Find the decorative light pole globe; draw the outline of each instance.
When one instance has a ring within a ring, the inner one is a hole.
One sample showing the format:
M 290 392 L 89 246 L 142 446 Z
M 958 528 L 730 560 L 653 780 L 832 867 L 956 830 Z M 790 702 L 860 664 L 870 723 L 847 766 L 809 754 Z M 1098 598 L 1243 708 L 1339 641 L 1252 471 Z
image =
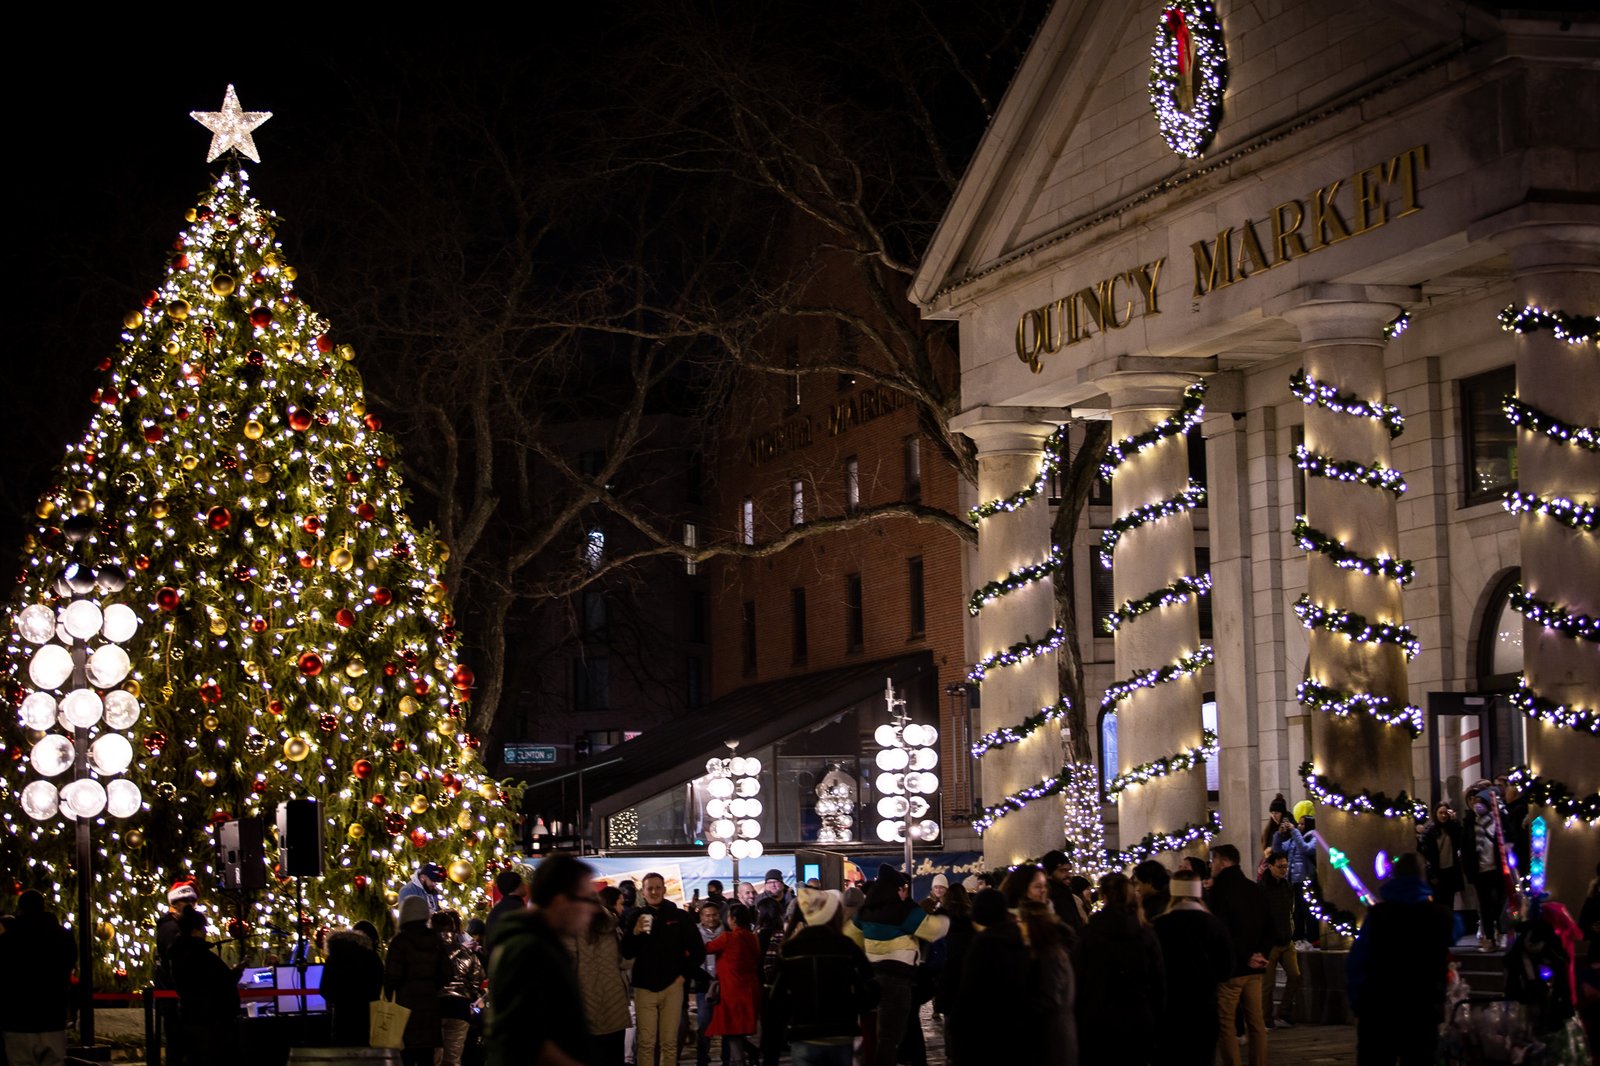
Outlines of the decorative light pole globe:
M 707 761 L 706 793 L 710 796 L 704 807 L 709 822 L 707 829 L 707 855 L 717 862 L 730 857 L 736 862 L 743 859 L 759 857 L 764 851 L 758 838 L 761 828 L 758 820 L 763 809 L 759 800 L 761 763 L 757 758 L 732 755 L 726 758 L 713 758 Z M 736 750 L 737 742 L 727 742 L 730 752 Z
M 908 721 L 904 709 L 905 701 L 894 696 L 891 683 L 886 693 L 892 723 L 878 726 L 873 735 L 880 746 L 874 760 L 878 773 L 873 783 L 880 798 L 875 807 L 879 820 L 876 829 L 878 838 L 885 843 L 907 843 L 911 840 L 936 840 L 941 829 L 936 821 L 926 816 L 931 808 L 925 797 L 937 793 L 940 783 L 936 770 L 939 759 L 937 748 L 939 734 L 936 727 Z

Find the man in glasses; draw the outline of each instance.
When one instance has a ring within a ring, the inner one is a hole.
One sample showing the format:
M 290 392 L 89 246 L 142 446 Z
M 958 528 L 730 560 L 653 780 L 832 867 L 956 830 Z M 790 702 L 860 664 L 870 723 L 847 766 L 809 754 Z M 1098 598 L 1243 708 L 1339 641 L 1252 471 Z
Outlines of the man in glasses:
M 588 1036 L 581 994 L 564 939 L 584 933 L 600 904 L 592 880 L 594 869 L 572 855 L 557 854 L 543 860 L 534 872 L 529 892 L 529 908 L 502 916 L 491 938 L 489 1014 L 485 1041 L 487 1066 L 581 1066 L 586 1061 Z
M 1290 1026 L 1298 999 L 1301 977 L 1296 950 L 1292 936 L 1297 887 L 1291 879 L 1291 862 L 1284 852 L 1273 850 L 1268 857 L 1265 872 L 1260 882 L 1269 909 L 1272 946 L 1267 953 L 1267 964 L 1261 980 L 1262 1015 L 1269 1029 Z M 1274 1021 L 1273 1002 L 1277 969 L 1280 965 L 1284 971 L 1287 983 Z

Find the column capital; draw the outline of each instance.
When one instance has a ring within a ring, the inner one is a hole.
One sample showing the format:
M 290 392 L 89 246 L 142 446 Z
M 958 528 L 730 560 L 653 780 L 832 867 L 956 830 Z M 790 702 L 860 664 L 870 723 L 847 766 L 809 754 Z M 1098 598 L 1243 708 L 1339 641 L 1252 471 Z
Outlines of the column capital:
M 1383 328 L 1409 304 L 1420 300 L 1420 290 L 1416 287 L 1325 283 L 1319 283 L 1300 287 L 1268 301 L 1264 309 L 1267 313 L 1284 318 L 1297 328 L 1303 345 L 1350 344 L 1381 345 L 1384 341 Z
M 1096 380 L 1095 384 L 1103 390 L 1110 403 L 1110 413 L 1147 409 L 1171 409 L 1181 403 L 1184 390 L 1203 378 L 1203 373 L 1167 372 L 1119 372 Z
M 1592 273 L 1600 271 L 1600 203 L 1557 203 L 1529 201 L 1501 213 L 1478 220 L 1468 227 L 1467 236 L 1470 241 L 1486 240 L 1507 251 L 1511 258 L 1513 275 L 1520 277 L 1545 273 Z
M 1060 408 L 1028 407 L 997 407 L 983 406 L 962 411 L 950 420 L 950 427 L 973 441 L 981 458 L 996 455 L 1037 453 L 1051 433 L 1071 418 L 1069 412 Z

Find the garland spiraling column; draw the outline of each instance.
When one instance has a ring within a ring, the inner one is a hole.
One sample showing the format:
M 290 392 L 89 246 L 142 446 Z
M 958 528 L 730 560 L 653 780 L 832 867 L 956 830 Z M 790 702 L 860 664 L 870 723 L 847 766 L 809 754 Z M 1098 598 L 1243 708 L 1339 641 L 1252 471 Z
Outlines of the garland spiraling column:
M 1510 776 L 1534 806 L 1543 807 L 1551 828 L 1547 874 L 1550 891 L 1565 899 L 1580 893 L 1599 847 L 1596 828 L 1600 813 L 1600 669 L 1600 546 L 1597 542 L 1595 500 L 1600 493 L 1600 411 L 1592 383 L 1599 379 L 1596 317 L 1530 305 L 1509 306 L 1498 316 L 1503 329 L 1517 335 L 1517 394 L 1504 399 L 1506 417 L 1518 430 L 1518 490 L 1506 493 L 1505 507 L 1519 518 L 1522 576 L 1509 601 L 1523 616 L 1524 670 L 1512 702 L 1528 718 L 1528 763 Z M 1600 288 L 1589 274 L 1587 291 L 1591 299 Z M 1547 274 L 1536 282 L 1542 288 L 1551 284 Z M 1581 292 L 1569 292 L 1566 298 L 1583 299 Z
M 1366 866 L 1381 849 L 1391 854 L 1414 847 L 1410 828 L 1391 823 L 1424 815 L 1425 807 L 1412 797 L 1411 741 L 1423 731 L 1422 711 L 1409 701 L 1406 663 L 1420 651 L 1420 642 L 1403 620 L 1400 595 L 1416 574 L 1412 564 L 1399 556 L 1396 501 L 1407 489 L 1403 475 L 1391 465 L 1391 442 L 1404 431 L 1400 408 L 1384 399 L 1384 347 L 1409 324 L 1404 312 L 1387 322 L 1395 308 L 1371 302 L 1311 304 L 1289 313 L 1301 332 L 1304 366 L 1290 378 L 1290 392 L 1307 407 L 1305 443 L 1294 450 L 1295 463 L 1307 478 L 1307 515 L 1297 516 L 1293 532 L 1296 545 L 1308 554 L 1307 590 L 1293 609 L 1311 636 L 1306 676 L 1297 689 L 1297 700 L 1312 712 L 1312 756 L 1298 768 L 1307 794 L 1318 803 L 1320 834 L 1355 863 Z M 1317 916 L 1345 934 L 1354 933 L 1355 894 L 1329 868 L 1321 876 L 1325 899 L 1316 906 Z
M 1068 759 L 1060 770 L 1013 792 L 979 812 L 971 825 L 981 836 L 1001 819 L 1038 801 L 1060 796 L 1064 804 L 1062 826 L 1066 850 L 1075 857 L 1078 872 L 1094 878 L 1108 869 L 1097 769 L 1091 764 L 1075 764 Z M 969 516 L 975 524 L 1020 510 L 1042 494 L 1052 475 L 1062 467 L 1069 448 L 1069 426 L 1059 426 L 1041 448 L 1037 475 L 1031 483 L 1013 494 L 970 509 Z M 1070 729 L 1071 701 L 1063 696 L 1016 722 L 995 728 L 973 741 L 970 753 L 974 759 L 1008 752 L 1051 725 Z M 1054 544 L 1042 561 L 1012 570 L 974 590 L 968 602 L 969 613 L 976 618 L 995 602 L 1041 583 L 1047 584 L 1066 566 L 1067 554 Z M 1052 625 L 1040 638 L 1027 633 L 1021 640 L 979 659 L 969 670 L 968 681 L 980 685 L 992 673 L 1054 652 L 1066 639 L 1065 631 Z
M 1203 728 L 1197 674 L 1215 661 L 1212 648 L 1200 642 L 1195 600 L 1211 592 L 1210 574 L 1192 573 L 1194 554 L 1189 512 L 1205 503 L 1205 488 L 1189 479 L 1178 493 L 1126 506 L 1188 475 L 1186 434 L 1203 420 L 1206 384 L 1194 381 L 1183 390 L 1180 406 L 1151 424 L 1151 408 L 1144 400 L 1117 404 L 1116 421 L 1144 426 L 1112 443 L 1098 473 L 1113 484 L 1114 498 L 1122 513 L 1103 534 L 1096 555 L 1101 566 L 1113 569 L 1119 605 L 1105 620 L 1105 629 L 1115 637 L 1118 669 L 1127 675 L 1104 691 L 1100 708 L 1119 717 L 1119 771 L 1107 791 L 1119 803 L 1123 839 L 1139 836 L 1138 842 L 1113 855 L 1114 862 L 1127 863 L 1208 842 L 1221 828 L 1216 812 L 1206 809 L 1204 762 L 1217 756 L 1216 736 Z M 1158 394 L 1171 386 L 1155 386 Z

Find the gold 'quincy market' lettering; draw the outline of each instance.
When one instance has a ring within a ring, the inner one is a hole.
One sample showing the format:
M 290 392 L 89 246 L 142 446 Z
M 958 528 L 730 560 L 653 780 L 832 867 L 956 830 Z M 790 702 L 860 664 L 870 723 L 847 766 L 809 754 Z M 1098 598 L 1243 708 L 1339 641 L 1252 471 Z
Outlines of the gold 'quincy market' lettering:
M 1040 307 L 1024 312 L 1016 326 L 1016 350 L 1018 358 L 1036 374 L 1042 371 L 1042 354 L 1053 353 L 1097 334 L 1126 327 L 1135 317 L 1135 294 L 1138 298 L 1139 317 L 1160 313 L 1157 290 L 1164 257 L 1104 279 Z
M 1195 298 L 1351 238 L 1421 210 L 1417 192 L 1419 170 L 1427 168 L 1427 145 L 1420 145 L 1312 191 L 1300 200 L 1289 200 L 1276 206 L 1262 223 L 1249 218 L 1237 227 L 1224 227 L 1212 241 L 1199 240 L 1192 244 Z M 1391 196 L 1397 193 L 1399 210 L 1389 216 Z M 1269 227 L 1270 239 L 1264 244 L 1257 225 Z

